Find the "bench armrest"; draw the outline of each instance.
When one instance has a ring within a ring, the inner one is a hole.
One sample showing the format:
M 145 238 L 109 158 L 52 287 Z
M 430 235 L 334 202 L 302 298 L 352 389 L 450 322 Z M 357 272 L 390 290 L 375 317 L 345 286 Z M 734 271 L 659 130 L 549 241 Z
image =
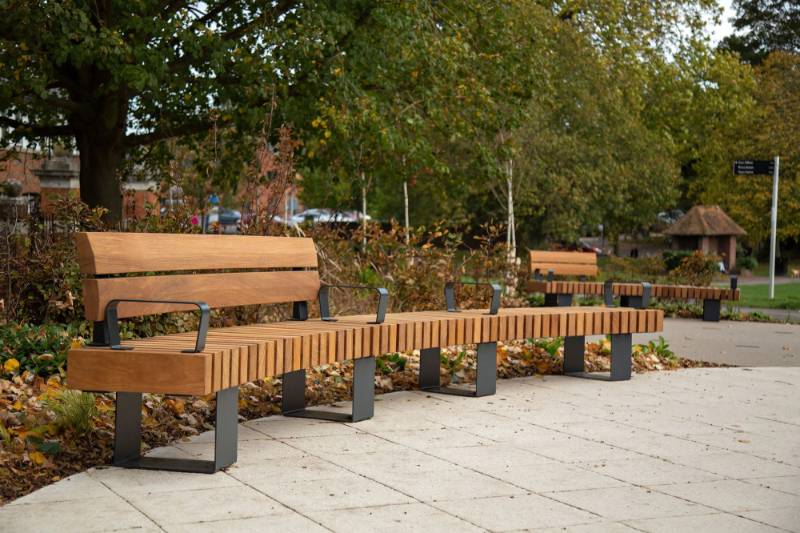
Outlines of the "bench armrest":
M 479 286 L 486 286 L 492 288 L 492 296 L 489 313 L 491 315 L 497 315 L 500 307 L 501 288 L 499 284 L 488 282 L 456 282 L 463 285 L 467 284 Z M 446 306 L 448 312 L 458 312 L 455 295 L 455 282 L 446 282 L 444 291 Z
M 200 319 L 195 347 L 194 349 L 190 349 L 182 350 L 183 353 L 198 353 L 203 351 L 205 347 L 206 338 L 209 327 L 210 311 L 210 307 L 205 302 L 195 301 L 185 301 L 142 299 L 116 299 L 109 302 L 105 309 L 105 326 L 107 333 L 107 340 L 112 350 L 132 350 L 132 347 L 122 346 L 120 338 L 117 308 L 121 302 L 165 304 L 178 304 L 193 305 L 199 308 L 200 314 Z
M 389 294 L 387 289 L 382 287 L 376 287 L 361 285 L 332 285 L 322 284 L 319 290 L 318 297 L 320 312 L 320 318 L 324 321 L 337 321 L 330 316 L 329 295 L 329 288 L 336 288 L 359 289 L 374 290 L 378 292 L 378 306 L 375 321 L 369 324 L 380 324 L 384 322 L 388 306 L 388 298 Z
M 535 268 L 533 272 L 533 276 L 535 281 L 543 281 L 542 277 L 541 272 L 539 268 Z M 554 279 L 555 274 L 553 269 L 548 269 L 547 276 L 547 281 L 553 281 Z
M 604 284 L 603 293 L 605 307 L 614 307 L 613 299 L 614 301 L 613 286 L 614 282 L 608 279 Z M 641 304 L 641 309 L 645 309 L 648 307 L 652 292 L 652 285 L 648 282 L 641 282 L 642 287 Z

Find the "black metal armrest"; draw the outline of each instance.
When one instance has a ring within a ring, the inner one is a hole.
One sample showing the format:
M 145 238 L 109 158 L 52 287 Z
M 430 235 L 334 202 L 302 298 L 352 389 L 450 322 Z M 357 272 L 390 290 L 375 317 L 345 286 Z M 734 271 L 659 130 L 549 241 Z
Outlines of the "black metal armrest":
M 489 313 L 487 314 L 494 315 L 498 314 L 500 306 L 501 288 L 499 284 L 488 282 L 456 282 L 464 285 L 487 286 L 492 289 L 492 296 Z M 447 310 L 449 312 L 458 312 L 455 295 L 455 284 L 457 283 L 452 281 L 445 284 L 445 298 Z
M 730 278 L 730 289 L 735 291 L 738 287 L 738 276 L 736 275 L 731 275 Z
M 194 349 L 181 350 L 185 353 L 198 353 L 203 351 L 205 347 L 206 338 L 209 327 L 210 311 L 210 307 L 205 302 L 193 301 L 156 300 L 146 299 L 116 299 L 109 302 L 105 309 L 105 325 L 107 333 L 107 341 L 111 348 L 115 350 L 132 350 L 133 348 L 129 346 L 122 346 L 120 337 L 117 308 L 119 304 L 123 302 L 165 304 L 177 304 L 194 305 L 201 311 L 200 320 L 196 342 Z
M 539 268 L 536 268 L 533 273 L 534 279 L 534 281 L 542 281 L 542 277 L 541 272 Z M 554 278 L 555 274 L 553 269 L 549 269 L 547 273 L 547 281 L 549 282 L 554 280 Z
M 375 321 L 369 324 L 380 324 L 384 322 L 388 306 L 388 299 L 389 293 L 387 289 L 382 287 L 376 287 L 361 285 L 330 285 L 324 284 L 320 286 L 318 296 L 321 320 L 326 321 L 336 321 L 336 319 L 330 316 L 329 295 L 329 288 L 336 288 L 361 289 L 374 290 L 378 292 L 378 306 Z

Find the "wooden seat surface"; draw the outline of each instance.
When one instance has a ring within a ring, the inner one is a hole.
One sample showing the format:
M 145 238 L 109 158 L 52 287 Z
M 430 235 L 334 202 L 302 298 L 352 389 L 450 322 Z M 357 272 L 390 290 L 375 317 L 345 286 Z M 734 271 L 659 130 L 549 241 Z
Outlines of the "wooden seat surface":
M 181 354 L 180 350 L 194 346 L 195 332 L 125 341 L 134 350 L 116 351 L 103 347 L 84 347 L 69 351 L 69 386 L 83 390 L 147 392 L 194 395 L 203 395 L 266 377 L 277 376 L 287 372 L 364 357 L 395 352 L 472 343 L 559 336 L 655 332 L 663 330 L 663 311 L 592 307 L 564 307 L 560 308 L 519 308 L 501 309 L 498 315 L 488 315 L 485 310 L 469 310 L 453 313 L 442 311 L 390 313 L 383 324 L 368 324 L 375 317 L 371 315 L 340 317 L 335 323 L 316 319 L 211 329 L 208 334 L 205 352 L 197 354 Z
M 706 287 L 679 285 L 653 284 L 651 290 L 651 296 L 666 299 L 705 299 L 738 301 L 740 297 L 739 289 L 733 289 L 721 287 Z M 604 289 L 604 284 L 600 282 L 546 281 L 528 281 L 527 286 L 529 291 L 535 292 L 565 294 L 603 295 Z M 612 291 L 615 296 L 641 296 L 643 289 L 640 283 L 614 283 Z

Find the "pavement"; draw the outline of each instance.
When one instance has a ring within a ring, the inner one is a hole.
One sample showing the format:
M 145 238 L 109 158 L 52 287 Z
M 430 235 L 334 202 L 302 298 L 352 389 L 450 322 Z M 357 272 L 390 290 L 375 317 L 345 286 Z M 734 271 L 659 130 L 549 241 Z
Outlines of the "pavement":
M 634 335 L 634 343 L 641 343 L 663 336 L 667 341 L 671 350 L 681 356 L 691 359 L 749 367 L 756 366 L 800 366 L 800 325 L 794 324 L 744 322 L 725 321 L 710 322 L 694 319 L 668 319 L 664 321 L 664 333 Z
M 481 398 L 430 395 L 422 392 L 398 392 L 377 397 L 375 417 L 353 425 L 274 416 L 240 424 L 239 461 L 226 471 L 211 475 L 100 468 L 78 474 L 0 507 L 0 530 L 5 532 L 184 531 L 378 532 L 415 531 L 625 531 L 800 531 L 800 368 L 710 368 L 636 374 L 631 381 L 613 383 L 557 376 L 499 380 L 497 395 Z M 153 451 L 155 455 L 189 456 L 210 455 L 213 431 L 189 441 Z

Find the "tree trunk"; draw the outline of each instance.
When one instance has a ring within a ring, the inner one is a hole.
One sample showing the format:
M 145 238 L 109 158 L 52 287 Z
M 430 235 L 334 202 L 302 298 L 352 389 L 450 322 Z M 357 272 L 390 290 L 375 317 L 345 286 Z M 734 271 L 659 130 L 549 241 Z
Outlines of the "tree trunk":
M 82 201 L 91 207 L 102 207 L 108 210 L 105 217 L 106 221 L 112 224 L 118 224 L 122 218 L 122 194 L 117 172 L 121 158 L 121 150 L 117 147 L 112 146 L 94 136 L 83 136 L 79 135 L 77 144 L 80 152 L 80 197 Z
M 70 122 L 75 132 L 76 142 L 80 155 L 80 199 L 91 207 L 102 207 L 108 210 L 104 220 L 116 226 L 122 220 L 123 210 L 122 193 L 118 172 L 125 150 L 124 141 L 127 124 L 128 96 L 124 88 L 117 93 L 95 98 L 88 110 L 70 117 Z

